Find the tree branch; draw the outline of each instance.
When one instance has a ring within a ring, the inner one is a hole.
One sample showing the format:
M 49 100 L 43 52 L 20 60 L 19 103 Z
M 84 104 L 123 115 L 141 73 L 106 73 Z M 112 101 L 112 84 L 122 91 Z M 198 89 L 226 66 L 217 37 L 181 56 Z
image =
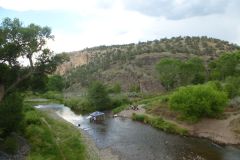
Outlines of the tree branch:
M 33 70 L 32 70 L 25 75 L 21 77 L 17 78 L 17 80 L 7 88 L 5 94 L 4 95 L 14 88 L 21 82 L 31 76 L 33 72 Z

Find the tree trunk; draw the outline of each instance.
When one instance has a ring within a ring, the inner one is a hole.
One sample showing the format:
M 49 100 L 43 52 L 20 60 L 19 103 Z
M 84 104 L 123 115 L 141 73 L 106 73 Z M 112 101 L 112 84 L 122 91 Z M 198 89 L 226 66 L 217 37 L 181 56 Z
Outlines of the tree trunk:
M 5 92 L 5 88 L 3 84 L 0 84 L 0 102 L 1 102 L 4 96 Z

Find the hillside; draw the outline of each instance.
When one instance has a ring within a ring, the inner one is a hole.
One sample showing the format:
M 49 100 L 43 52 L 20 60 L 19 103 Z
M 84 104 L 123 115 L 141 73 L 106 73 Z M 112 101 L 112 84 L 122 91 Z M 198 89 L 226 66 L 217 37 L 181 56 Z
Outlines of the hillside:
M 157 40 L 144 42 L 140 42 L 137 44 L 115 45 L 109 46 L 102 46 L 84 49 L 85 50 L 70 53 L 70 61 L 58 67 L 58 73 L 63 74 L 67 80 L 68 84 L 67 85 L 68 89 L 65 91 L 76 91 L 87 86 L 92 80 L 99 80 L 109 84 L 120 84 L 123 90 L 127 91 L 129 90 L 138 88 L 143 92 L 155 92 L 165 90 L 158 79 L 158 75 L 155 69 L 155 65 L 161 58 L 166 57 L 178 58 L 182 60 L 197 56 L 201 58 L 206 62 L 219 56 L 221 53 L 234 51 L 240 49 L 240 47 L 234 44 L 230 44 L 229 42 L 207 37 L 173 37 L 175 38 Z

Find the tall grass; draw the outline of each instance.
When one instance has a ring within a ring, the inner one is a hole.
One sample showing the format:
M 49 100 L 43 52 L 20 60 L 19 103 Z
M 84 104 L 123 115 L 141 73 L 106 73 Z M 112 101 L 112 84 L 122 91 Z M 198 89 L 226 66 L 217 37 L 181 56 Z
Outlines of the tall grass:
M 31 150 L 26 160 L 63 160 L 67 159 L 76 160 L 85 160 L 87 156 L 85 146 L 83 142 L 81 133 L 71 125 L 58 118 L 49 118 L 55 116 L 50 113 L 43 113 L 32 108 L 28 105 L 25 105 L 24 115 L 25 125 L 25 129 L 24 133 L 30 144 Z
M 183 135 L 187 135 L 188 133 L 188 131 L 187 130 L 176 125 L 172 123 L 166 121 L 159 117 L 155 117 L 149 116 L 142 114 L 137 114 L 133 113 L 132 117 L 132 121 L 133 120 L 148 124 L 154 127 L 162 130 L 166 132 L 171 133 Z

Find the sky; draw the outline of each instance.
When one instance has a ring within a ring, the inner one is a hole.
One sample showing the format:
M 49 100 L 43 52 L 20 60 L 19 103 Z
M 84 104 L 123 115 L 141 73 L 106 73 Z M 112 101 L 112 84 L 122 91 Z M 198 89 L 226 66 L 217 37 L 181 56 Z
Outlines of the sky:
M 14 18 L 18 18 L 26 25 L 33 23 L 43 26 L 49 26 L 52 30 L 55 40 L 48 43 L 49 47 L 57 53 L 64 52 L 75 51 L 94 46 L 118 44 L 137 43 L 140 41 L 144 41 L 181 36 L 206 36 L 225 40 L 240 45 L 240 0 L 0 0 L 0 19 L 7 17 Z

